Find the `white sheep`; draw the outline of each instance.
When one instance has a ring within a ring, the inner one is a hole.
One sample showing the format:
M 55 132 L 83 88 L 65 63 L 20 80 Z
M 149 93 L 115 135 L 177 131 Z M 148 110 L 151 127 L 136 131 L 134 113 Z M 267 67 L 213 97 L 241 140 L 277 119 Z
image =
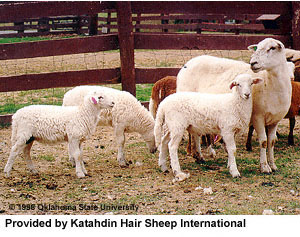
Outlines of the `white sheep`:
M 115 105 L 112 110 L 101 110 L 100 116 L 99 125 L 106 126 L 112 126 L 114 130 L 114 134 L 118 148 L 118 152 L 117 159 L 120 166 L 125 167 L 129 165 L 125 158 L 124 152 L 125 132 L 131 133 L 132 132 L 136 132 L 140 134 L 146 143 L 151 153 L 156 151 L 154 135 L 153 128 L 154 130 L 154 120 L 150 113 L 134 96 L 127 92 L 100 86 L 78 86 L 69 91 L 64 95 L 63 102 L 63 106 L 77 105 L 81 102 L 83 97 L 91 90 L 98 90 L 110 96 L 115 103 Z
M 237 168 L 234 154 L 236 150 L 235 142 L 234 138 L 236 133 L 249 125 L 252 108 L 251 85 L 260 83 L 263 79 L 257 78 L 253 79 L 251 75 L 247 74 L 240 74 L 231 83 L 229 87 L 231 90 L 234 86 L 232 93 L 216 94 L 209 94 L 194 92 L 178 92 L 169 96 L 159 105 L 155 125 L 154 132 L 157 145 L 160 145 L 159 164 L 163 171 L 167 171 L 166 158 L 168 147 L 169 149 L 172 170 L 175 176 L 175 181 L 181 181 L 189 177 L 189 175 L 181 171 L 178 159 L 178 147 L 186 128 L 192 135 L 213 134 L 221 134 L 225 143 L 228 154 L 228 167 L 232 177 L 238 177 L 240 174 Z M 162 138 L 162 133 L 165 128 L 167 132 Z M 201 148 L 199 145 L 198 152 L 201 153 Z
M 261 172 L 268 173 L 277 170 L 274 160 L 274 146 L 276 138 L 276 132 L 279 121 L 284 118 L 289 109 L 291 102 L 291 94 L 292 90 L 291 83 L 291 75 L 292 67 L 287 63 L 286 56 L 285 47 L 280 41 L 270 38 L 266 38 L 258 44 L 249 46 L 248 49 L 253 51 L 250 64 L 244 62 L 209 56 L 200 56 L 192 59 L 182 68 L 177 76 L 177 91 L 195 91 L 209 93 L 228 93 L 227 83 L 238 74 L 243 73 L 251 74 L 255 77 L 258 76 L 264 79 L 264 84 L 255 85 L 253 88 L 253 108 L 251 121 L 258 135 L 260 147 L 260 164 Z M 268 126 L 268 136 L 266 136 L 265 127 Z M 266 149 L 268 146 L 268 158 L 267 160 Z
M 8 160 L 4 170 L 6 177 L 9 177 L 16 156 L 23 152 L 29 170 L 33 173 L 38 173 L 30 157 L 30 151 L 34 141 L 37 141 L 43 143 L 53 143 L 67 141 L 69 150 L 69 157 L 71 157 L 75 160 L 76 168 L 76 175 L 80 178 L 84 177 L 87 173 L 82 160 L 82 142 L 90 137 L 90 135 L 94 133 L 99 119 L 100 110 L 113 107 L 114 103 L 111 98 L 106 96 L 101 93 L 93 91 L 84 97 L 82 106 L 73 106 L 67 107 L 48 105 L 33 105 L 22 108 L 15 113 L 12 118 L 12 137 L 11 135 L 12 147 Z

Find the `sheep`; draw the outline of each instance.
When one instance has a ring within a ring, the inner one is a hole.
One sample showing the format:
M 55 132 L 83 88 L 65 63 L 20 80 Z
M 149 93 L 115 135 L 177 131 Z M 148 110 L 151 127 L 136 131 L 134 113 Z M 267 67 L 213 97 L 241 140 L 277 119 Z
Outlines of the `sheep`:
M 288 49 L 284 50 L 286 51 L 286 56 L 287 60 L 293 63 L 294 63 L 295 67 L 294 76 L 294 80 L 296 81 L 300 81 L 300 51 L 298 50 Z
M 111 98 L 106 96 L 101 93 L 94 91 L 92 91 L 84 97 L 82 106 L 74 106 L 66 107 L 50 105 L 31 105 L 18 110 L 12 117 L 12 137 L 11 135 L 12 146 L 8 160 L 4 170 L 6 177 L 9 177 L 15 159 L 19 154 L 23 152 L 28 167 L 31 172 L 35 174 L 38 173 L 30 157 L 30 151 L 34 141 L 37 141 L 43 143 L 54 143 L 68 141 L 69 156 L 75 160 L 76 168 L 76 174 L 78 178 L 83 178 L 87 173 L 82 158 L 82 142 L 89 138 L 95 131 L 99 118 L 100 111 L 103 109 L 110 109 L 115 105 Z
M 151 97 L 149 103 L 149 109 L 154 119 L 155 119 L 157 111 L 158 106 L 163 100 L 163 99 L 172 94 L 176 92 L 176 77 L 174 76 L 167 76 L 157 81 L 154 85 L 152 89 Z
M 291 104 L 291 93 L 292 91 L 290 77 L 290 70 L 286 59 L 285 48 L 283 44 L 279 41 L 271 38 L 266 38 L 256 45 L 252 45 L 247 48 L 253 52 L 251 57 L 250 64 L 244 62 L 204 55 L 192 59 L 183 66 L 177 76 L 177 92 L 182 91 L 194 91 L 210 93 L 224 93 L 228 92 L 226 85 L 235 75 L 242 73 L 248 73 L 254 76 L 258 76 L 264 79 L 264 83 L 253 86 L 253 108 L 251 121 L 258 135 L 260 147 L 260 169 L 262 173 L 270 173 L 277 169 L 274 159 L 274 146 L 276 138 L 276 132 L 279 121 L 284 118 Z M 266 137 L 265 127 L 268 127 L 268 134 Z M 268 147 L 268 160 L 266 151 Z
M 156 117 L 157 109 L 160 103 L 168 96 L 176 92 L 176 77 L 174 76 L 166 76 L 155 83 L 153 87 L 149 104 L 149 109 L 151 113 L 154 118 Z M 202 163 L 204 160 L 196 150 L 196 148 L 194 140 L 192 140 L 191 136 L 189 133 L 187 148 L 187 155 L 191 155 L 195 158 L 197 163 Z M 215 157 L 216 153 L 212 146 L 213 146 L 212 137 L 211 135 L 207 135 L 202 137 L 204 141 L 206 140 L 207 142 L 209 155 L 212 157 Z
M 231 93 L 219 94 L 211 94 L 195 92 L 178 92 L 167 97 L 159 106 L 155 123 L 154 132 L 157 146 L 160 145 L 159 164 L 163 172 L 167 170 L 166 161 L 167 150 L 169 149 L 172 170 L 175 176 L 174 182 L 185 180 L 190 175 L 181 171 L 178 159 L 178 146 L 186 129 L 193 135 L 212 134 L 220 134 L 223 138 L 228 155 L 228 166 L 230 174 L 234 177 L 239 177 L 240 175 L 236 165 L 235 157 L 236 147 L 234 137 L 241 129 L 249 125 L 252 108 L 251 85 L 261 83 L 262 78 L 253 78 L 248 74 L 240 74 L 232 81 L 229 87 L 230 89 L 234 88 Z M 163 129 L 167 129 L 167 133 L 162 137 L 162 133 Z M 201 146 L 196 148 L 201 154 Z
M 288 112 L 285 117 L 287 119 L 289 119 L 289 127 L 288 144 L 290 145 L 294 145 L 294 139 L 293 132 L 295 125 L 296 121 L 295 116 L 299 114 L 300 110 L 300 82 L 298 82 L 292 81 L 292 96 L 291 105 Z M 252 147 L 251 142 L 254 129 L 253 126 L 250 126 L 247 139 L 246 146 L 247 151 L 252 151 Z
M 156 151 L 154 135 L 153 131 L 154 127 L 154 120 L 149 111 L 132 95 L 128 92 L 124 91 L 120 91 L 116 89 L 98 86 L 79 86 L 72 89 L 65 94 L 63 100 L 63 106 L 70 106 L 79 104 L 84 96 L 91 90 L 99 90 L 113 98 L 115 105 L 112 110 L 102 110 L 100 114 L 100 119 L 98 125 L 105 126 L 112 126 L 114 130 L 115 141 L 118 147 L 118 152 L 117 159 L 120 167 L 128 167 L 128 163 L 125 158 L 124 150 L 125 138 L 125 132 L 129 133 L 136 132 L 140 134 L 146 143 L 151 153 Z

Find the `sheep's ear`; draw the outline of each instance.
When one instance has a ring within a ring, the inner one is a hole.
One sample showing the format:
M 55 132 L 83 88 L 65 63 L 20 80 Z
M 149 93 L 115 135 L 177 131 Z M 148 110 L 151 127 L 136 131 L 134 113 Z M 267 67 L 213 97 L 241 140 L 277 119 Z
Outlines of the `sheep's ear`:
M 252 80 L 252 84 L 258 84 L 263 82 L 263 79 L 261 78 L 253 78 Z
M 229 88 L 232 89 L 233 87 L 237 85 L 236 81 L 232 81 L 230 84 Z
M 249 51 L 255 52 L 257 49 L 257 45 L 250 45 L 249 47 L 248 45 L 248 50 L 251 50 Z
M 285 48 L 283 44 L 279 41 L 276 41 L 277 44 L 276 47 L 279 51 Z
M 91 100 L 94 105 L 97 105 L 98 104 L 97 100 L 93 97 L 91 97 Z

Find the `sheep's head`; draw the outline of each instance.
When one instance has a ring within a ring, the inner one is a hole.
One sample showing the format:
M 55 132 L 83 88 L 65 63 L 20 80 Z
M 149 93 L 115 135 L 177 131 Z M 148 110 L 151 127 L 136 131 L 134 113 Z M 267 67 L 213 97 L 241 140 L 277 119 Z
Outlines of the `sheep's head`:
M 251 75 L 247 74 L 239 74 L 230 84 L 230 89 L 231 89 L 236 86 L 236 90 L 242 99 L 247 100 L 251 97 L 252 89 L 251 85 L 256 84 L 263 82 L 263 79 L 256 77 L 254 78 L 253 79 Z
M 270 38 L 266 38 L 260 42 L 256 45 L 252 45 L 248 47 L 249 51 L 253 51 L 250 62 L 251 68 L 254 72 L 258 72 L 262 70 L 269 70 L 286 61 L 285 51 L 285 47 L 284 46 L 280 41 Z
M 96 91 L 91 91 L 85 98 L 85 100 L 92 104 L 101 108 L 102 109 L 109 109 L 113 108 L 114 104 L 114 103 L 110 97 L 102 92 Z

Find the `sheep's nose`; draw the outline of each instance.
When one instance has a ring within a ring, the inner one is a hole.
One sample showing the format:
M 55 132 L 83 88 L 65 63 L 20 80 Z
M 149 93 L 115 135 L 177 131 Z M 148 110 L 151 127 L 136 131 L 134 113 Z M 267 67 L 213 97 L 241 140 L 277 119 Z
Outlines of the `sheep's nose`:
M 244 95 L 247 100 L 250 96 L 250 93 L 245 93 Z
M 257 62 L 254 62 L 250 63 L 251 66 L 252 67 L 257 64 Z

